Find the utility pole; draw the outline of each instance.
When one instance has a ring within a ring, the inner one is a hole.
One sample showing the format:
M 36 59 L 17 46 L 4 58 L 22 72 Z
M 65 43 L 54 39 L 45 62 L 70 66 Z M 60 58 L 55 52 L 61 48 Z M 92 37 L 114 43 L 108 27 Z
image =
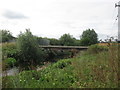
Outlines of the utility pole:
M 116 3 L 115 6 L 116 7 L 118 7 L 118 43 L 120 43 L 120 0 L 117 5 Z

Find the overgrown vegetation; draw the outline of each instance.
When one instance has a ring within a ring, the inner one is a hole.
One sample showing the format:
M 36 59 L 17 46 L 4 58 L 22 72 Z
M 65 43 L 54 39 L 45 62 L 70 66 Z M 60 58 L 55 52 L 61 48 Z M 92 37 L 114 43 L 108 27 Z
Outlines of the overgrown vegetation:
M 119 76 L 118 74 L 119 70 L 118 68 L 119 60 L 118 60 L 120 55 L 118 52 L 120 51 L 119 46 L 115 42 L 110 44 L 107 46 L 91 45 L 97 43 L 97 35 L 95 31 L 89 29 L 85 31 L 84 30 L 81 40 L 78 40 L 69 34 L 65 34 L 59 39 L 52 39 L 39 37 L 32 35 L 32 33 L 28 30 L 27 29 L 25 33 L 20 33 L 20 34 L 17 38 L 17 42 L 9 40 L 5 39 L 7 43 L 1 43 L 0 47 L 2 47 L 2 61 L 3 71 L 14 66 L 22 68 L 21 72 L 17 75 L 13 76 L 4 76 L 2 77 L 3 83 L 3 88 L 117 88 L 119 83 Z M 78 51 L 73 50 L 69 51 L 61 50 L 55 50 L 39 48 L 39 45 L 60 45 L 69 46 L 80 45 L 89 46 L 88 50 L 87 51 L 83 51 L 75 57 L 75 53 Z M 47 66 L 43 64 L 47 63 L 48 62 L 53 62 Z M 6 36 L 8 39 L 10 33 L 7 31 L 5 31 L 9 34 Z M 40 69 L 37 69 L 37 67 L 40 67 Z M 44 67 L 43 69 L 42 66 Z
M 29 30 L 25 30 L 27 31 L 25 33 L 21 33 L 18 38 L 17 43 L 17 48 L 19 52 L 19 59 L 18 60 L 20 67 L 25 67 L 25 69 L 32 69 L 32 67 L 36 65 L 36 64 L 41 62 L 43 60 L 43 56 L 42 53 L 43 53 L 41 49 L 40 49 L 36 39 Z
M 100 46 L 96 44 L 97 45 L 91 45 L 88 49 L 88 53 L 91 54 L 95 54 L 99 53 L 103 51 L 108 51 L 108 47 L 106 46 Z
M 3 88 L 118 88 L 118 82 L 119 84 L 118 77 L 118 46 L 114 45 L 112 45 L 106 50 L 107 49 L 103 49 L 107 47 L 99 47 L 101 49 L 98 49 L 98 47 L 99 46 L 92 46 L 91 45 L 90 50 L 82 52 L 76 57 L 71 59 L 67 59 L 59 60 L 58 62 L 51 64 L 47 67 L 46 68 L 39 71 L 31 70 L 33 71 L 24 71 L 15 76 L 11 76 L 3 77 Z M 93 52 L 96 52 L 96 48 L 100 51 L 96 53 Z M 90 53 L 92 54 L 87 54 Z M 102 48 L 102 52 L 101 50 Z
M 65 46 L 82 46 L 80 45 L 85 46 L 90 46 L 90 45 L 98 43 L 98 38 L 97 33 L 93 30 L 95 29 L 89 30 L 91 29 L 86 29 L 82 34 L 80 37 L 82 38 L 78 39 L 77 39 L 68 33 L 69 34 L 63 34 L 59 39 L 51 38 L 46 38 L 35 36 L 32 37 L 36 38 L 37 43 L 40 45 L 58 45 L 62 46 L 60 45 Z M 11 32 L 8 30 L 0 30 L 0 34 L 2 37 L 0 38 L 2 38 L 0 42 L 0 43 L 11 42 L 16 42 L 16 40 L 20 37 L 16 37 L 16 38 L 12 36 Z
M 12 58 L 6 58 L 8 59 L 4 60 L 5 66 L 6 68 L 10 68 L 15 66 L 16 64 L 16 59 Z
M 16 43 L 5 43 L 1 45 L 2 49 L 2 59 L 4 60 L 8 58 L 8 57 L 12 57 L 16 59 L 17 59 L 17 50 Z
M 27 62 L 24 62 L 22 55 L 21 57 L 21 53 L 17 48 L 17 47 L 16 43 L 5 43 L 1 45 L 4 46 L 0 49 L 2 49 L 2 58 L 3 64 L 5 64 L 2 69 L 5 70 L 9 67 L 10 68 L 15 66 L 19 67 L 17 66 L 23 65 L 20 67 L 25 69 L 26 66 L 27 68 Z M 55 62 L 59 60 L 60 59 L 69 58 L 73 55 L 71 54 L 75 52 L 73 51 L 71 51 L 67 50 L 69 51 L 63 50 L 57 50 L 43 49 L 37 49 L 40 50 L 41 53 L 39 53 L 39 56 L 42 56 L 39 58 L 38 59 L 37 65 L 40 65 L 44 63 L 45 62 Z M 11 61 L 10 60 L 14 59 L 16 60 L 16 64 L 14 64 L 14 66 L 9 65 L 11 64 L 5 63 L 9 58 L 13 58 L 9 60 L 10 62 L 13 62 Z M 36 67 L 35 65 L 34 67 Z
M 15 37 L 13 37 L 10 31 L 6 30 L 0 30 L 0 37 L 1 35 L 0 39 L 0 43 L 5 42 L 12 42 L 10 41 L 15 40 Z
M 26 31 L 25 33 L 21 33 L 18 38 L 17 41 L 17 42 L 6 43 L 2 43 L 1 48 L 2 46 L 2 60 L 4 65 L 3 66 L 3 70 L 9 69 L 8 68 L 8 67 L 10 68 L 15 66 L 19 67 L 24 70 L 25 69 L 36 69 L 37 66 L 43 64 L 45 62 L 55 62 L 60 59 L 66 58 L 70 58 L 73 52 L 62 50 L 55 50 L 47 49 L 39 48 L 39 44 L 36 39 L 37 38 L 33 36 L 30 31 Z M 11 66 L 11 64 L 5 62 L 8 62 L 6 61 L 12 62 L 12 60 L 13 59 L 17 60 L 16 61 L 16 65 L 15 63 L 14 66 Z M 8 58 L 12 58 L 11 60 Z

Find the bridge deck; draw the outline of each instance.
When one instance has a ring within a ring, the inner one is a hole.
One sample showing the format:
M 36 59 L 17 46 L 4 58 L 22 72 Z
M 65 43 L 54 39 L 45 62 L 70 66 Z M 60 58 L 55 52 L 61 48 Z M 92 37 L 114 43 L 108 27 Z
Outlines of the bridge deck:
M 53 46 L 50 45 L 46 46 L 40 46 L 38 47 L 45 48 L 50 48 L 63 49 L 88 49 L 88 47 L 86 46 Z

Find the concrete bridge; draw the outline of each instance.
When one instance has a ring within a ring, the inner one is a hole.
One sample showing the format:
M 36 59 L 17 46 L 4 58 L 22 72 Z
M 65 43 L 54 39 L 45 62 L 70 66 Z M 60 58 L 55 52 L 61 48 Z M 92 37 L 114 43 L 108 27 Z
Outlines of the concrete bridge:
M 42 46 L 40 45 L 39 47 L 47 49 L 70 49 L 68 50 L 73 49 L 81 50 L 88 49 L 88 47 L 86 46 L 54 46 L 50 45 L 46 46 Z

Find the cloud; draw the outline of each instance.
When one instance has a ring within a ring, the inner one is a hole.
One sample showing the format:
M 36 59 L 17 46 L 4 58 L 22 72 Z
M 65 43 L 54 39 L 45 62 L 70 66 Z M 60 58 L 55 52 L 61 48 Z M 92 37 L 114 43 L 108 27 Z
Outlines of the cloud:
M 5 18 L 12 19 L 27 19 L 28 17 L 18 12 L 14 12 L 9 10 L 6 10 L 3 15 Z
M 69 33 L 79 39 L 79 37 L 82 33 L 84 29 L 85 30 L 89 28 L 92 29 L 93 27 L 98 34 L 99 38 L 105 38 L 108 36 L 106 35 L 113 36 L 117 35 L 117 24 L 116 22 L 113 26 L 114 20 L 115 19 L 116 19 L 118 9 L 116 8 L 115 8 L 114 4 L 117 3 L 118 0 L 18 0 L 2 0 L 2 3 L 0 3 L 0 28 L 3 29 L 5 29 L 6 28 L 12 31 L 14 35 L 18 35 L 20 30 L 25 30 L 25 28 L 30 28 L 33 34 L 42 36 L 46 37 L 50 37 L 59 38 L 62 34 L 67 33 Z M 26 5 L 27 2 L 27 7 Z

